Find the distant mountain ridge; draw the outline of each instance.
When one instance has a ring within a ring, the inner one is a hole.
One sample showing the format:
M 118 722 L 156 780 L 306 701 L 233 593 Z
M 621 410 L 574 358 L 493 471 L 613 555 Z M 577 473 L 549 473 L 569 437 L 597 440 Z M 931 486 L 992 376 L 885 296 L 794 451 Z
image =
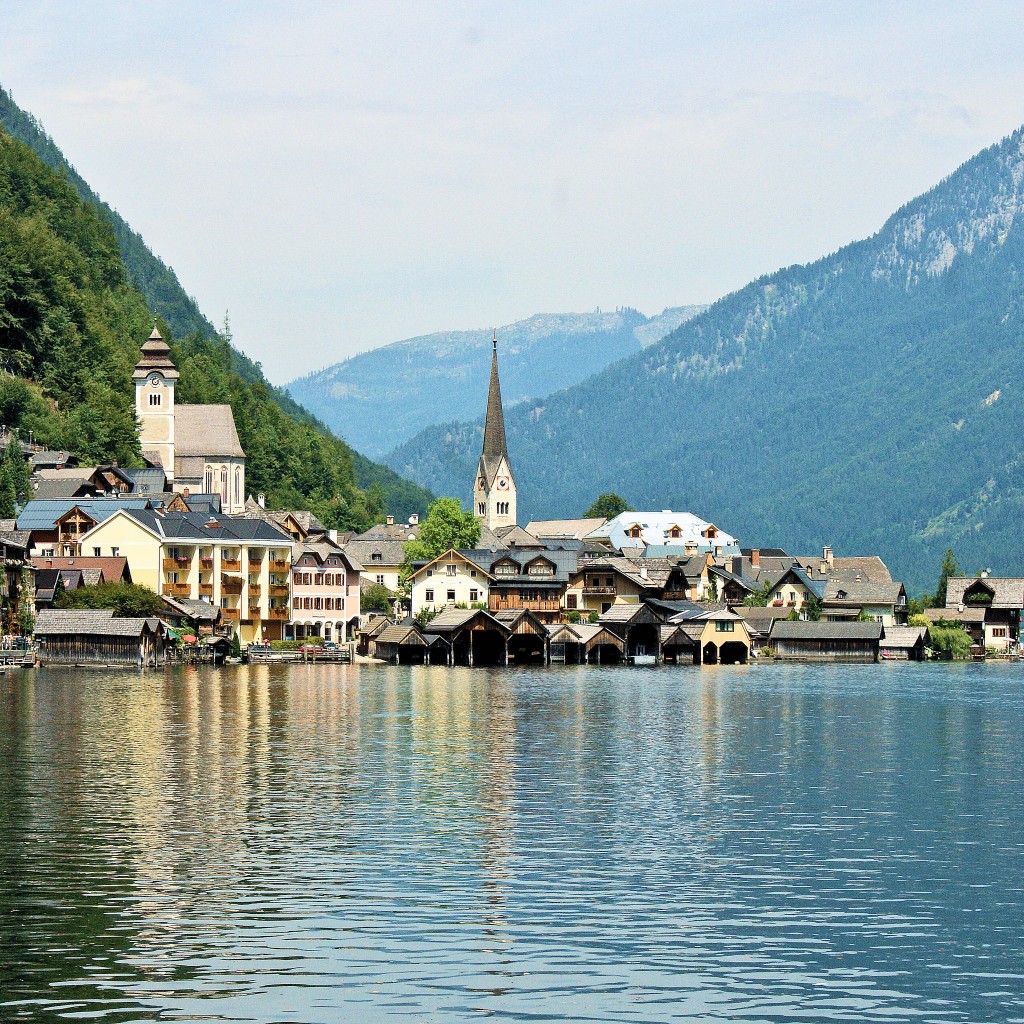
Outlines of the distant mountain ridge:
M 288 384 L 290 395 L 358 448 L 377 458 L 439 420 L 441 405 L 456 395 L 461 416 L 482 415 L 486 398 L 491 329 L 442 332 L 404 340 L 360 354 Z M 667 309 L 653 318 L 627 307 L 610 312 L 542 314 L 497 329 L 502 366 L 502 384 L 507 406 L 536 398 L 575 384 L 619 359 L 655 342 L 707 307 L 686 306 Z
M 915 589 L 933 584 L 942 551 L 952 545 L 969 572 L 984 566 L 1005 574 L 1024 574 L 1019 525 L 1024 508 L 1020 427 L 1024 413 L 1024 128 L 974 157 L 930 191 L 898 210 L 875 235 L 806 266 L 789 267 L 759 279 L 679 327 L 665 339 L 542 401 L 509 410 L 507 428 L 523 517 L 578 515 L 600 491 L 615 490 L 637 507 L 687 509 L 714 521 L 748 544 L 776 544 L 800 553 L 828 544 L 845 553 L 878 553 Z M 466 496 L 479 443 L 479 422 L 453 422 L 431 428 L 393 452 L 386 461 L 438 492 Z

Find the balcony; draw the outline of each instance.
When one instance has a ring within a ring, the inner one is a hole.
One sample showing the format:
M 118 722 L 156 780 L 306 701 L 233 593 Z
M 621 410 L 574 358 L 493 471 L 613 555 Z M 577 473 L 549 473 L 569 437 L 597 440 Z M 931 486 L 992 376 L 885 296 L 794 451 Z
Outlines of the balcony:
M 689 600 L 689 591 L 685 590 L 681 591 L 665 591 L 663 599 L 666 600 L 677 600 L 684 601 Z
M 254 598 L 259 599 L 261 592 L 260 584 L 249 584 L 247 590 L 249 598 Z
M 165 595 L 173 597 L 181 597 L 188 598 L 191 593 L 191 586 L 187 583 L 165 583 L 163 588 Z
M 583 594 L 586 596 L 616 596 L 616 588 L 613 586 L 598 586 L 583 586 Z
M 287 559 L 279 559 L 275 558 L 270 560 L 270 570 L 273 572 L 287 572 L 291 568 Z
M 240 559 L 223 557 L 221 560 L 221 568 L 223 571 L 234 572 L 241 572 L 241 563 Z
M 221 585 L 222 593 L 227 595 L 238 596 L 242 594 L 242 582 L 238 580 L 223 579 Z
M 290 588 L 285 584 L 270 584 L 269 588 L 269 592 L 272 597 L 285 597 L 289 596 Z
M 516 610 L 525 609 L 532 611 L 555 612 L 560 611 L 560 602 L 556 599 L 534 599 L 509 596 L 498 596 L 491 594 L 488 599 L 488 611 Z
M 205 556 L 200 558 L 200 565 L 203 570 L 212 570 L 213 566 L 213 558 L 209 556 Z
M 212 596 L 213 592 L 213 583 L 200 583 L 199 588 L 199 594 L 202 596 Z
M 240 616 L 240 610 L 236 608 L 221 608 L 220 613 L 223 618 L 229 620 L 238 620 Z
M 180 557 L 172 558 L 167 557 L 162 560 L 162 566 L 165 571 L 175 572 L 188 571 L 191 564 L 191 559 L 187 557 L 181 556 Z
M 288 609 L 284 607 L 271 607 L 269 610 L 269 618 L 273 620 L 286 620 L 288 617 Z

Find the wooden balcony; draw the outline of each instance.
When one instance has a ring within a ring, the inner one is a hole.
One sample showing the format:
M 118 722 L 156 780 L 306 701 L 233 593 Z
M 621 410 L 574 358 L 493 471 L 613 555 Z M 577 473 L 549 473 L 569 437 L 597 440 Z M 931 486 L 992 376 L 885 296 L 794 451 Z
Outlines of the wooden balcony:
M 682 601 L 689 600 L 689 591 L 685 590 L 681 591 L 665 591 L 663 600 L 678 600 Z
M 191 593 L 191 586 L 187 583 L 165 583 L 163 588 L 164 592 L 167 596 L 188 598 Z
M 234 572 L 241 572 L 241 563 L 240 559 L 221 558 L 221 568 L 223 571 Z
M 247 590 L 249 597 L 259 599 L 261 592 L 261 587 L 257 584 L 249 584 Z
M 288 616 L 288 609 L 285 607 L 271 607 L 269 610 L 269 618 L 275 620 L 285 620 Z
M 269 592 L 272 597 L 285 597 L 289 596 L 290 589 L 287 584 L 271 584 L 269 587 Z
M 211 570 L 213 567 L 213 557 L 200 557 L 200 565 L 203 570 Z
M 241 581 L 234 581 L 224 579 L 226 580 L 222 580 L 221 588 L 223 594 L 236 596 L 241 595 L 242 591 L 242 585 Z
M 200 583 L 199 588 L 199 594 L 202 596 L 212 596 L 213 592 L 213 583 Z
M 587 596 L 615 596 L 617 592 L 615 586 L 598 586 L 583 586 L 583 594 Z
M 287 559 L 271 559 L 270 564 L 270 570 L 274 572 L 287 572 L 291 568 Z
M 191 559 L 183 556 L 178 558 L 163 558 L 162 565 L 164 570 L 172 572 L 187 572 L 191 565 Z
M 221 608 L 220 611 L 222 617 L 227 620 L 238 620 L 240 616 L 240 610 L 236 608 Z
M 509 596 L 497 596 L 491 593 L 488 598 L 488 611 L 516 610 L 525 609 L 532 611 L 555 612 L 560 611 L 560 602 L 556 599 L 533 599 Z

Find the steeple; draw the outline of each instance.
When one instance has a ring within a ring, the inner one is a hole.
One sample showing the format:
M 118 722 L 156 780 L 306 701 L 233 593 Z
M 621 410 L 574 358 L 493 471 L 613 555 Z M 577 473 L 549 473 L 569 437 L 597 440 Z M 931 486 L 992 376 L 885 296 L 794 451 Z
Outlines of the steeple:
M 507 456 L 507 450 L 497 357 L 496 328 L 492 337 L 492 356 L 482 455 L 487 456 Z
M 516 524 L 516 488 L 508 456 L 497 359 L 496 329 L 492 336 L 492 361 L 482 450 L 474 488 L 474 509 L 477 516 L 491 530 Z

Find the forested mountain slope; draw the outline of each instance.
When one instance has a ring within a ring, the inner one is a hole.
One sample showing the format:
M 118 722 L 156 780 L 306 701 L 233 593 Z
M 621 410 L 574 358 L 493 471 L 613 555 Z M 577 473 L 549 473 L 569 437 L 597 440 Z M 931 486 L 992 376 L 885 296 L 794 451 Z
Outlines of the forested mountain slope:
M 509 412 L 508 431 L 522 518 L 579 514 L 600 491 L 615 490 L 637 507 L 687 509 L 716 522 L 747 544 L 777 544 L 801 554 L 827 543 L 846 553 L 877 552 L 916 589 L 932 583 L 943 549 L 952 545 L 969 571 L 984 566 L 1000 573 L 1024 574 L 1020 526 L 1024 505 L 1020 427 L 1024 414 L 1024 216 L 1024 128 L 972 159 L 935 188 L 895 213 L 877 234 L 807 266 L 782 269 L 723 299 L 660 342 L 565 391 Z M 466 497 L 479 447 L 480 423 L 433 427 L 390 455 L 389 463 L 437 491 Z
M 221 337 L 180 284 L 173 270 L 156 257 L 122 218 L 93 192 L 34 118 L 19 108 L 5 90 L 0 89 L 0 129 L 28 148 L 72 187 L 81 202 L 74 208 L 67 189 L 57 199 L 53 183 L 23 166 L 20 173 L 33 179 L 32 188 L 48 194 L 50 201 L 89 225 L 87 236 L 73 241 L 78 256 L 88 263 L 112 257 L 103 272 L 117 276 L 118 288 L 133 296 L 127 303 L 137 314 L 139 292 L 145 307 L 160 317 L 165 334 L 178 339 L 176 349 L 181 355 L 202 354 L 193 384 L 201 393 L 222 396 L 202 400 L 237 402 L 236 421 L 246 417 L 253 421 L 250 479 L 251 486 L 283 500 L 318 494 L 331 485 L 332 472 L 325 470 L 314 487 L 312 478 L 302 482 L 301 477 L 317 470 L 292 464 L 292 459 L 337 459 L 343 504 L 359 522 L 383 501 L 397 517 L 423 510 L 431 497 L 427 491 L 403 479 L 388 468 L 371 462 L 328 435 L 327 429 L 288 395 L 265 380 L 260 366 Z M 87 416 L 86 405 L 101 409 L 105 431 L 118 421 L 117 438 L 91 438 L 89 431 L 61 427 L 88 458 L 103 458 L 107 444 L 126 458 L 126 444 L 131 448 L 130 421 L 120 422 L 121 406 L 80 391 L 68 396 L 79 416 Z M 121 314 L 108 310 L 107 334 L 135 327 L 134 341 L 147 337 L 146 316 L 137 326 L 123 307 Z M 55 215 L 50 203 L 29 209 L 18 207 L 9 193 L 6 212 L 41 218 L 44 223 Z M 253 456 L 267 453 L 267 479 L 263 479 Z M 73 342 L 58 329 L 52 336 L 57 348 Z M 13 349 L 4 333 L 5 323 L 0 321 L 0 349 Z M 360 489 L 373 487 L 368 508 Z M 17 288 L 6 295 L 9 302 L 20 302 Z M 37 268 L 45 283 L 52 269 Z M 85 284 L 86 291 L 100 284 L 94 279 Z M 6 149 L 6 161 L 16 160 L 11 149 Z M 242 408 L 251 397 L 256 402 L 247 411 Z M 56 362 L 68 366 L 70 361 L 55 355 Z M 257 419 L 263 422 L 263 432 L 254 430 Z M 102 373 L 92 390 L 108 379 Z M 309 445 L 323 451 L 310 457 Z M 88 358 L 78 372 L 88 373 Z M 98 245 L 97 253 L 89 253 L 88 245 Z M 116 244 L 112 253 L 108 251 L 111 236 Z M 110 374 L 119 380 L 120 366 Z M 8 173 L 8 193 L 13 183 Z M 117 391 L 117 379 L 110 385 Z
M 444 403 L 457 396 L 457 414 L 467 418 L 483 414 L 486 399 L 492 333 L 491 329 L 436 333 L 399 342 L 361 354 L 288 384 L 292 396 L 359 449 L 378 457 L 445 416 Z M 650 319 L 630 307 L 606 313 L 538 315 L 498 329 L 504 397 L 507 405 L 543 396 L 579 382 L 613 362 L 656 341 L 706 307 L 688 306 L 669 309 Z

